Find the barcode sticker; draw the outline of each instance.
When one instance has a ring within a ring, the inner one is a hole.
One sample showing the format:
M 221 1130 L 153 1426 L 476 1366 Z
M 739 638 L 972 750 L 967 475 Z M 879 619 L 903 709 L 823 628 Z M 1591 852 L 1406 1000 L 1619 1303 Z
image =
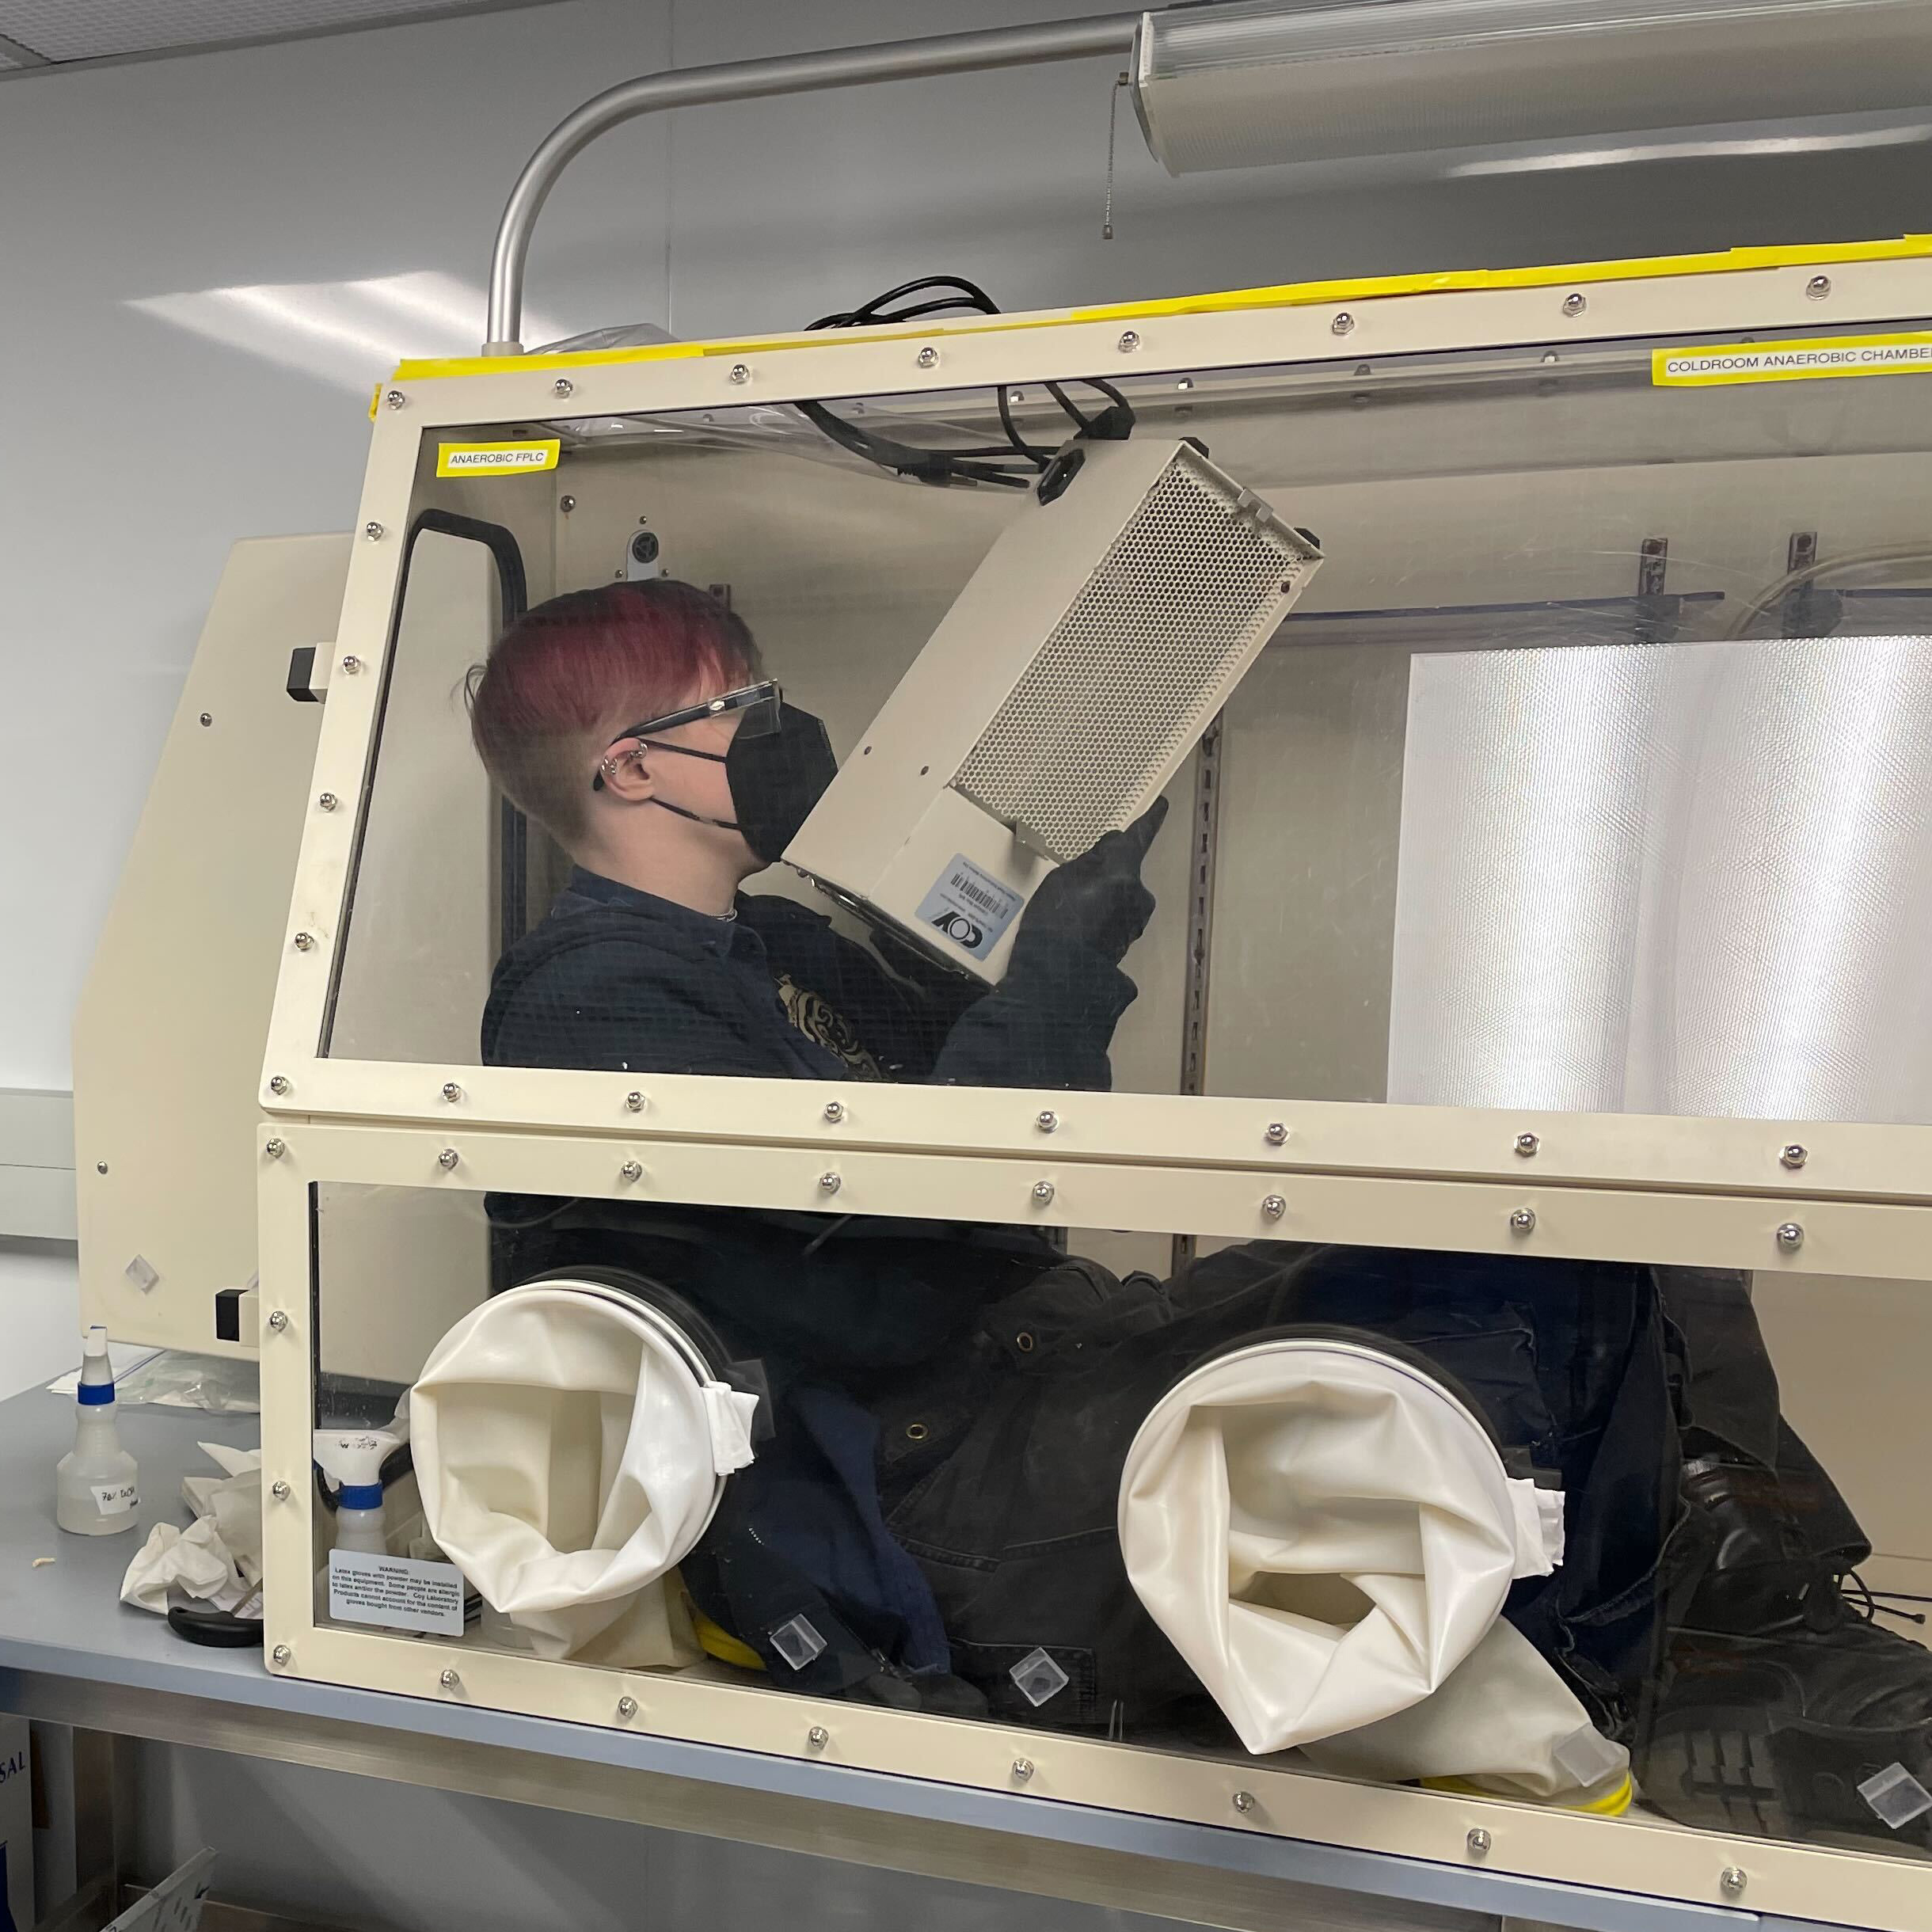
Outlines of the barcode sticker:
M 1024 896 L 961 854 L 956 854 L 920 903 L 917 918 L 976 960 L 988 958 L 1025 903 Z
M 139 1504 L 138 1487 L 135 1482 L 126 1481 L 119 1483 L 89 1485 L 99 1513 L 107 1517 L 128 1513 L 137 1508 Z

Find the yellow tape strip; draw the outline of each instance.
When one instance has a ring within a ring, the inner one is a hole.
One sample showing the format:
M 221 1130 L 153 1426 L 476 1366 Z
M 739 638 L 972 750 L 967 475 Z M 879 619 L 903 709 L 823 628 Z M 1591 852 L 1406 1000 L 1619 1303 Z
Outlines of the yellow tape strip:
M 1898 333 L 1731 344 L 1652 351 L 1652 380 L 1656 386 L 1701 387 L 1862 376 L 1932 373 L 1932 333 Z
M 1521 1801 L 1544 1804 L 1547 1808 L 1577 1813 L 1611 1817 L 1622 1816 L 1631 1808 L 1635 1794 L 1633 1780 L 1626 1773 L 1617 1784 L 1595 1798 L 1560 1800 L 1524 1799 Z M 1457 1777 L 1425 1778 L 1419 1781 L 1424 1789 L 1443 1793 L 1496 1798 L 1504 1794 L 1475 1782 Z
M 1040 314 L 940 322 L 916 331 L 921 339 L 1055 326 L 1064 323 L 1128 321 L 1280 307 L 1352 302 L 1411 295 L 1520 289 L 1789 268 L 1808 267 L 1932 257 L 1932 235 L 1911 235 L 1889 240 L 1800 247 L 1753 247 L 1699 254 L 1497 270 L 1471 270 L 1268 286 Z M 618 349 L 514 356 L 408 360 L 399 364 L 391 381 L 618 365 L 702 356 L 736 356 L 804 347 L 823 348 L 877 340 L 882 331 L 857 329 L 703 343 L 674 343 Z

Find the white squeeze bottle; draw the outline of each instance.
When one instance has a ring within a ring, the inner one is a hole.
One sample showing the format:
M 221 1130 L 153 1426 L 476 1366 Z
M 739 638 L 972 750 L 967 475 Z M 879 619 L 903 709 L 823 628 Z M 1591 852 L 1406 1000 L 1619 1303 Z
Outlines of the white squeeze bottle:
M 56 1519 L 60 1529 L 81 1535 L 105 1535 L 135 1527 L 139 1516 L 138 1468 L 135 1459 L 121 1448 L 115 1417 L 115 1393 L 105 1327 L 95 1325 L 85 1331 L 82 1374 L 77 1394 L 77 1433 L 74 1450 L 60 1461 L 57 1470 Z

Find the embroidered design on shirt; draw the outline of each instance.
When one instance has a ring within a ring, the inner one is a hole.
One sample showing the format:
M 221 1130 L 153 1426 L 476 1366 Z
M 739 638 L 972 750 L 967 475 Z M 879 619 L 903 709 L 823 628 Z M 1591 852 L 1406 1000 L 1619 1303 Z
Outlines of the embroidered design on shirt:
M 788 974 L 780 973 L 774 978 L 778 996 L 788 1018 L 797 1030 L 839 1057 L 846 1066 L 864 1078 L 876 1080 L 884 1078 L 877 1059 L 862 1045 L 850 1024 L 820 995 L 800 987 Z

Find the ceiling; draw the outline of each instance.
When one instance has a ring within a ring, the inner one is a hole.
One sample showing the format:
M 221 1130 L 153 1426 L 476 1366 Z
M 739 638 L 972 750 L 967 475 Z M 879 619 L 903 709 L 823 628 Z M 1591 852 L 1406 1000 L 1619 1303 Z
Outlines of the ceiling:
M 86 62 L 188 52 L 542 4 L 546 0 L 0 0 L 0 72 L 17 75 Z

